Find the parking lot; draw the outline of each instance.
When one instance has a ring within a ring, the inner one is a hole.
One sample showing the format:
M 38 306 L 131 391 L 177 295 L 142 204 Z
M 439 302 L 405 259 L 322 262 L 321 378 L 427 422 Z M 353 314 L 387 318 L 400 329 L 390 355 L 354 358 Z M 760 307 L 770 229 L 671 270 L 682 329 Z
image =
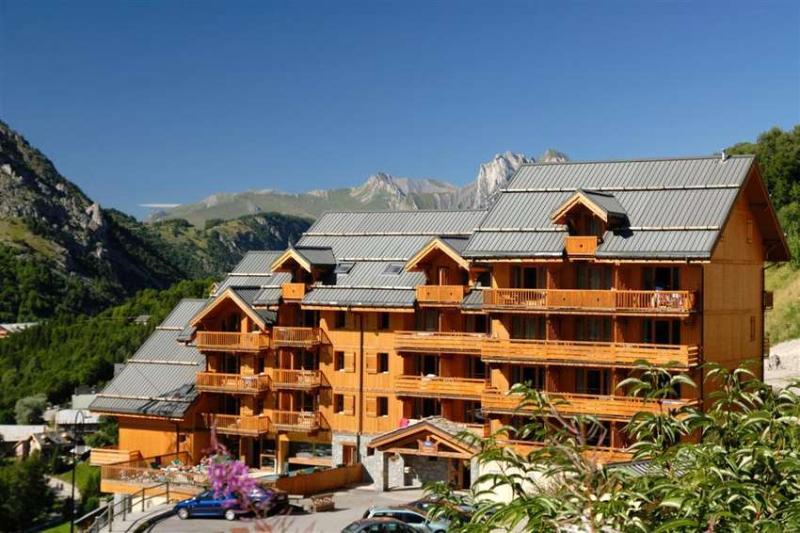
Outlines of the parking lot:
M 241 533 L 252 531 L 267 532 L 285 532 L 320 533 L 337 532 L 353 521 L 362 517 L 367 508 L 373 505 L 397 505 L 407 503 L 423 496 L 423 491 L 419 489 L 400 490 L 389 492 L 377 492 L 369 485 L 335 493 L 335 511 L 304 514 L 278 515 L 256 520 L 245 518 L 232 522 L 221 519 L 195 519 L 181 520 L 176 516 L 172 516 L 158 523 L 151 531 L 166 533 L 236 532 Z

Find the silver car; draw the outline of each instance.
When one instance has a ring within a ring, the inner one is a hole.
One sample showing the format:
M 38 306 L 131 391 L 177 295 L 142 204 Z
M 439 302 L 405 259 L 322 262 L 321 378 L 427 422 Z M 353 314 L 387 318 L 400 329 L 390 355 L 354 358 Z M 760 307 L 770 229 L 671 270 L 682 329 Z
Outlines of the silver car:
M 364 518 L 386 517 L 400 520 L 415 530 L 427 533 L 445 533 L 448 529 L 449 525 L 449 521 L 443 520 L 430 520 L 425 513 L 413 508 L 404 506 L 388 507 L 375 506 L 368 509 L 364 515 Z

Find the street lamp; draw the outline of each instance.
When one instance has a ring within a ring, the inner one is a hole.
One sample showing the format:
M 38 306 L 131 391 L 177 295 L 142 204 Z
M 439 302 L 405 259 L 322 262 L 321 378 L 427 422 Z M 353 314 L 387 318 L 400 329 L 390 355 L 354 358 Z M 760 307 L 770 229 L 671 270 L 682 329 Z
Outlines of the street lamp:
M 78 436 L 85 420 L 85 419 L 82 409 L 76 410 L 74 425 L 76 438 L 74 439 L 72 472 L 71 481 L 72 479 L 71 488 L 71 502 L 70 525 L 70 533 L 74 533 L 75 509 L 75 492 L 77 457 L 77 443 L 79 439 Z M 80 418 L 81 425 L 78 425 L 78 420 Z

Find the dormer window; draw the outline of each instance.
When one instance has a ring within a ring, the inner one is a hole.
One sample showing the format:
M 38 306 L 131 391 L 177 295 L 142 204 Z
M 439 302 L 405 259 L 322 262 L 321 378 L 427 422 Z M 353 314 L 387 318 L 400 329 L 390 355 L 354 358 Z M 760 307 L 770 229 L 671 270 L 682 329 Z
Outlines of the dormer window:
M 566 226 L 570 234 L 576 236 L 596 236 L 601 237 L 606 230 L 615 230 L 628 226 L 628 214 L 612 193 L 579 189 L 551 214 L 551 218 L 554 223 Z
M 337 264 L 334 270 L 335 274 L 340 275 L 345 275 L 350 273 L 355 264 L 354 262 L 343 262 L 338 264 Z

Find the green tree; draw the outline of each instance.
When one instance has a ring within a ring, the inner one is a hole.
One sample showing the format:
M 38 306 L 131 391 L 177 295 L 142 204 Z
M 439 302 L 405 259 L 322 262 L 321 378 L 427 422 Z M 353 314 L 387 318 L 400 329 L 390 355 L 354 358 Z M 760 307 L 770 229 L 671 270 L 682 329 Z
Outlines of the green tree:
M 19 531 L 29 527 L 44 516 L 52 507 L 54 500 L 53 492 L 49 487 L 45 476 L 46 467 L 37 454 L 33 454 L 30 458 L 0 468 L 0 526 L 5 531 Z
M 43 414 L 47 404 L 47 398 L 45 394 L 37 394 L 18 399 L 14 408 L 16 423 L 21 425 L 41 423 Z
M 457 519 L 459 503 L 474 503 L 476 510 L 467 523 L 454 522 L 451 531 L 501 531 L 512 530 L 596 532 L 749 532 L 798 531 L 800 524 L 800 399 L 797 393 L 800 382 L 776 392 L 743 367 L 731 371 L 718 366 L 709 366 L 704 387 L 711 392 L 712 406 L 705 411 L 697 406 L 685 406 L 673 412 L 665 408 L 660 414 L 637 413 L 626 429 L 636 442 L 629 450 L 640 465 L 646 465 L 644 472 L 625 466 L 601 466 L 593 459 L 590 444 L 604 440 L 603 426 L 595 417 L 562 417 L 546 394 L 524 388 L 524 404 L 547 416 L 534 416 L 520 429 L 505 427 L 486 439 L 462 435 L 480 447 L 477 457 L 482 464 L 493 468 L 479 478 L 469 495 L 458 495 L 441 482 L 427 488 L 440 502 L 434 512 Z M 635 370 L 633 377 L 621 384 L 630 393 L 666 403 L 672 385 L 663 370 L 643 365 Z M 543 444 L 523 456 L 502 443 L 509 438 L 531 438 Z M 499 502 L 491 495 L 504 491 L 508 497 Z M 679 377 L 680 385 L 690 385 L 687 378 Z

